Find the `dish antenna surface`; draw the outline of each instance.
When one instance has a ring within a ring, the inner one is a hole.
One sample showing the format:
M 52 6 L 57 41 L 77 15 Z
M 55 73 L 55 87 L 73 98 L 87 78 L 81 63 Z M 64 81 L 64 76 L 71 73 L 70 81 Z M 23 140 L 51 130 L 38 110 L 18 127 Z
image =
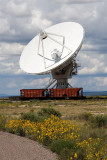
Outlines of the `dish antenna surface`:
M 82 45 L 84 35 L 84 31 L 83 27 L 79 24 L 74 22 L 63 22 L 65 23 L 60 23 L 50 27 L 44 30 L 41 30 L 39 34 L 32 39 L 24 49 L 20 58 L 20 66 L 22 70 L 28 73 L 40 75 L 45 74 L 51 73 L 53 77 L 53 81 L 54 83 L 57 79 L 56 88 L 68 88 L 69 86 L 68 82 L 68 78 L 71 78 L 72 76 L 77 74 L 77 70 L 78 66 L 75 59 Z

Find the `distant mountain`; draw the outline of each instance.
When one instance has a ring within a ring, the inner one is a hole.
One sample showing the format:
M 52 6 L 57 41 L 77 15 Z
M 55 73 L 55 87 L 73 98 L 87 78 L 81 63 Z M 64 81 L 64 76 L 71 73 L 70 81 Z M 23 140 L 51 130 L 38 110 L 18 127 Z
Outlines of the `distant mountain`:
M 13 96 L 20 96 L 18 95 L 12 95 L 4 94 L 0 94 L 0 98 L 7 98 Z
M 85 92 L 84 90 L 84 94 L 83 92 L 84 96 L 107 96 L 107 91 L 87 91 Z
M 10 96 L 6 94 L 0 94 L 0 98 L 6 98 Z

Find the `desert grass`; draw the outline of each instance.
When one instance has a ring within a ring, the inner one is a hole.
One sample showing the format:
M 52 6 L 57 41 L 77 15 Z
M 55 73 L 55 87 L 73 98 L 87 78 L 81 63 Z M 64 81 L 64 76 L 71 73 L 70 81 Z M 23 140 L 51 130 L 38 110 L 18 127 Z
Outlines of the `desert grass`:
M 94 116 L 88 113 L 85 113 L 81 116 L 79 118 L 85 121 L 90 122 L 94 117 L 94 120 L 98 120 L 94 122 L 95 125 L 93 130 L 93 126 L 89 122 L 90 125 L 86 127 L 82 126 L 84 128 L 77 127 L 79 126 L 72 124 L 74 123 L 70 120 L 63 120 L 53 115 L 50 115 L 50 109 L 46 108 L 44 109 L 49 111 L 47 115 L 51 117 L 46 118 L 48 116 L 44 114 L 41 116 L 45 116 L 45 119 L 41 121 L 41 118 L 38 122 L 37 116 L 34 112 L 30 112 L 21 117 L 17 119 L 13 119 L 5 121 L 4 126 L 4 127 L 8 132 L 22 136 L 25 136 L 37 141 L 41 143 L 49 148 L 54 152 L 56 152 L 61 160 L 71 160 L 69 159 L 76 160 L 102 160 L 106 160 L 107 156 L 106 151 L 107 148 L 105 138 L 107 138 L 107 135 L 104 134 L 104 129 L 106 129 L 107 127 L 106 122 L 107 124 L 107 116 L 101 116 L 100 117 L 99 121 L 98 119 L 99 116 Z M 3 117 L 1 114 L 1 119 L 3 122 Z M 54 112 L 51 110 L 55 114 L 59 112 Z M 93 131 L 94 131 L 92 136 L 92 132 L 92 129 Z M 96 125 L 96 124 L 100 124 L 101 125 Z M 97 129 L 99 130 L 95 130 L 95 128 Z M 42 109 L 41 112 L 42 114 Z M 100 135 L 99 133 L 100 130 Z M 101 138 L 100 136 L 101 133 Z
M 2 126 L 2 124 L 0 129 L 5 128 L 11 132 L 20 135 L 29 137 L 32 139 L 36 139 L 49 147 L 53 151 L 57 153 L 59 149 L 59 156 L 61 160 L 68 160 L 73 159 L 82 160 L 86 159 L 89 160 L 98 158 L 103 160 L 107 160 L 106 150 L 105 148 L 107 144 L 107 98 L 94 98 L 90 98 L 83 100 L 47 100 L 39 101 L 41 100 L 29 101 L 10 101 L 0 100 L 0 106 L 1 124 L 5 123 L 4 114 L 8 120 L 7 126 Z M 69 139 L 60 138 L 56 138 L 56 132 L 60 133 L 65 136 L 65 132 L 69 127 L 66 128 L 66 124 L 62 128 L 66 130 L 61 130 L 62 123 L 70 124 L 72 121 L 72 127 L 76 126 L 79 127 L 79 132 L 76 131 L 77 135 L 73 133 L 72 135 L 77 136 L 77 140 L 71 141 L 69 137 Z M 49 118 L 52 112 L 55 114 L 60 112 L 61 118 L 52 117 L 54 118 Z M 42 134 L 39 135 L 40 130 Z M 37 134 L 32 133 L 37 132 Z M 50 135 L 50 131 L 52 131 L 51 133 Z M 46 126 L 44 125 L 49 124 Z M 37 136 L 39 137 L 34 137 Z M 41 138 L 42 135 L 42 140 Z
M 34 110 L 34 112 L 38 112 L 41 108 L 48 108 L 46 107 L 52 108 L 59 111 L 62 115 L 63 118 L 67 118 L 68 119 L 72 117 L 72 116 L 76 116 L 85 112 L 89 112 L 93 114 L 107 114 L 107 99 L 87 99 L 83 100 L 45 100 L 25 101 L 9 101 L 1 100 L 0 103 L 0 113 L 7 115 L 18 116 L 22 113 L 28 112 L 32 110 Z

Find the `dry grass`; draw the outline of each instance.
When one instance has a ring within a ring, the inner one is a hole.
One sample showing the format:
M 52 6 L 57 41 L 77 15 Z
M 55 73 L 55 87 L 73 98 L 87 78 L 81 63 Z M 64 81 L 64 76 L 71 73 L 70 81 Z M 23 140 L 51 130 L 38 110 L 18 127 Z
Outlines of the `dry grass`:
M 87 99 L 83 100 L 48 100 L 26 101 L 9 101 L 1 100 L 0 103 L 0 113 L 2 113 L 6 115 L 19 116 L 23 111 L 24 113 L 29 111 L 34 110 L 34 112 L 38 112 L 41 108 L 50 107 L 55 109 L 56 110 L 60 111 L 62 115 L 62 117 L 66 118 L 70 119 L 69 118 L 73 116 L 78 116 L 76 115 L 81 114 L 85 112 L 89 112 L 93 114 L 107 114 L 107 99 Z
M 8 119 L 12 116 L 18 117 L 22 113 L 24 113 L 29 112 L 28 114 L 30 115 L 31 113 L 36 116 L 39 115 L 34 113 L 38 113 L 36 112 L 41 111 L 41 108 L 52 108 L 61 113 L 62 117 L 63 118 L 59 120 L 62 121 L 62 119 L 68 119 L 72 120 L 73 123 L 71 124 L 78 126 L 80 130 L 79 129 L 80 140 L 81 142 L 85 140 L 92 139 L 100 138 L 102 139 L 101 146 L 106 146 L 107 142 L 107 127 L 105 124 L 106 121 L 107 123 L 107 97 L 103 99 L 94 98 L 81 100 L 48 100 L 24 101 L 8 101 L 4 100 L 3 102 L 1 99 L 0 104 L 0 112 L 2 115 L 2 113 L 8 116 L 10 116 Z M 65 160 L 70 158 L 73 154 L 74 157 L 73 147 L 70 151 L 69 147 L 67 151 L 65 147 L 65 153 L 63 149 L 61 150 L 60 155 L 61 160 L 64 158 L 61 158 L 65 156 Z M 52 147 L 55 148 L 59 145 L 62 146 L 63 142 L 59 141 Z M 23 133 L 19 126 L 17 134 L 22 135 L 23 135 Z M 46 137 L 46 142 L 45 144 L 45 140 L 43 144 L 48 145 L 48 142 L 50 147 L 50 139 L 47 139 Z M 15 120 L 15 122 L 18 121 L 18 122 L 23 120 Z M 81 149 L 78 153 L 82 154 Z M 46 130 L 47 129 L 44 125 L 44 129 Z M 99 116 L 100 115 L 104 114 L 103 115 L 105 116 Z M 56 122 L 55 120 L 55 125 L 53 126 L 56 126 Z M 78 158 L 79 160 L 84 158 Z M 35 112 L 30 112 L 28 111 L 33 111 Z M 92 116 L 94 115 L 99 115 L 97 116 Z M 32 121 L 29 122 L 33 124 L 35 123 L 30 122 Z M 25 115 L 23 114 L 20 116 Z M 55 130 L 56 132 L 56 129 L 52 129 Z M 30 132 L 29 130 L 28 135 Z M 68 145 L 68 141 L 67 144 L 65 145 Z M 3 115 L 0 116 L 4 117 L 3 116 Z M 68 123 L 70 122 L 68 121 L 67 121 Z M 74 144 L 73 144 L 74 146 L 76 145 Z M 88 155 L 88 153 L 85 154 Z M 50 134 L 50 129 L 49 132 Z M 100 127 L 99 125 L 100 123 Z

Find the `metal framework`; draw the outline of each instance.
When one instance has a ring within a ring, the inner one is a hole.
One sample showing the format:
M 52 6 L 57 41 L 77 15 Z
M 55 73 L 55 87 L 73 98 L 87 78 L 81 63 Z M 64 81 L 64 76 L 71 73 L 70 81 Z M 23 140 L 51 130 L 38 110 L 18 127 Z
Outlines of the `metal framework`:
M 51 71 L 53 79 L 48 85 L 46 88 L 50 87 L 54 82 L 55 84 L 55 81 L 57 81 L 55 85 L 54 86 L 54 87 L 59 88 L 67 88 L 71 87 L 69 88 L 73 87 L 68 83 L 68 78 L 72 78 L 72 76 L 77 74 L 77 68 L 79 67 L 77 63 L 76 62 L 75 58 L 78 52 L 76 52 L 73 56 L 71 60 L 67 63 L 69 64 L 66 63 L 65 67 L 63 64 L 62 68 L 57 69 L 57 72 L 56 69 L 55 69 Z M 47 38 L 51 39 L 53 41 L 62 46 L 61 54 L 62 53 L 63 55 L 64 48 L 68 49 L 70 52 L 71 54 L 72 50 L 69 47 L 65 45 L 65 38 L 64 36 L 51 33 L 46 32 L 42 30 L 41 29 L 39 36 L 38 50 L 37 54 L 42 57 L 43 57 L 44 64 L 44 68 L 47 68 L 50 66 L 47 67 L 46 64 L 46 59 L 51 60 L 49 61 L 54 61 L 55 63 L 55 60 L 51 59 L 45 57 L 44 48 L 43 40 Z M 50 35 L 55 36 L 61 37 L 63 38 L 63 42 L 61 43 L 56 40 L 56 39 L 51 37 Z M 39 51 L 40 51 L 40 44 L 41 42 L 42 52 L 42 56 Z
M 62 46 L 62 50 L 61 53 L 63 53 L 64 48 L 68 49 L 70 52 L 71 54 L 72 51 L 69 47 L 65 46 L 65 37 L 64 36 L 51 33 L 46 32 L 41 30 L 39 36 L 38 50 L 37 54 L 43 57 L 44 63 L 44 68 L 48 68 L 46 65 L 46 61 L 44 60 L 48 58 L 45 57 L 44 51 L 44 47 L 43 40 L 47 38 L 51 39 L 53 41 Z M 59 36 L 57 37 L 62 37 L 63 39 L 63 43 L 58 42 L 58 41 L 50 36 L 50 35 Z M 42 50 L 42 54 L 43 54 L 42 56 L 39 52 L 40 48 L 40 44 L 41 42 Z M 53 61 L 55 60 L 49 59 L 47 59 Z

